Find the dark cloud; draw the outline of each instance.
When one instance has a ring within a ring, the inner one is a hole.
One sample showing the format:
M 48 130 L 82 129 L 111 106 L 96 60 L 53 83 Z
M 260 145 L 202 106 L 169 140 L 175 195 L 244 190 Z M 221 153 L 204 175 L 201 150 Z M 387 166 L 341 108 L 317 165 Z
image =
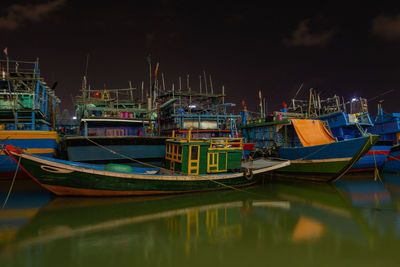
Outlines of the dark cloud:
M 400 14 L 393 16 L 381 16 L 375 17 L 372 21 L 372 33 L 376 35 L 384 38 L 390 40 L 400 39 Z
M 325 45 L 329 43 L 335 34 L 335 30 L 329 30 L 317 33 L 313 33 L 309 27 L 310 19 L 305 19 L 299 22 L 298 28 L 292 33 L 291 39 L 283 39 L 284 44 L 288 46 L 310 46 Z
M 0 29 L 8 30 L 11 31 L 15 30 L 20 27 L 23 23 L 31 21 L 32 22 L 37 22 L 42 20 L 46 14 L 50 13 L 54 11 L 63 6 L 66 2 L 66 0 L 55 0 L 50 2 L 34 5 L 29 4 L 23 5 L 19 4 L 15 4 L 8 7 L 4 15 L 0 17 Z

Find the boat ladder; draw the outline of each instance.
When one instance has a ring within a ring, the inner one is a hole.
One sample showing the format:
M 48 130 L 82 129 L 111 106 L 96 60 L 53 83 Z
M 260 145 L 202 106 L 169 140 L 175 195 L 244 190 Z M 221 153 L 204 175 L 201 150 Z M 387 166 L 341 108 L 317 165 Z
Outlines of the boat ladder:
M 33 131 L 35 128 L 35 114 L 34 112 L 30 112 L 30 115 L 20 115 L 18 111 L 15 111 L 15 127 L 18 127 L 18 125 L 29 126 Z

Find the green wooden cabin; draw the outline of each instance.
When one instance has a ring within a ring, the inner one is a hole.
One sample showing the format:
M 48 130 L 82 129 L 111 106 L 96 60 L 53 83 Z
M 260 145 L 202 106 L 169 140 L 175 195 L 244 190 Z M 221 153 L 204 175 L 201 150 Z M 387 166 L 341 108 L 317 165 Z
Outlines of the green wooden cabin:
M 188 138 L 172 137 L 174 138 L 166 140 L 166 157 L 165 155 L 166 168 L 183 174 L 196 175 L 200 175 L 216 173 L 222 173 L 234 171 L 238 171 L 241 167 L 242 151 L 242 142 L 241 138 L 211 138 L 211 140 L 199 140 Z

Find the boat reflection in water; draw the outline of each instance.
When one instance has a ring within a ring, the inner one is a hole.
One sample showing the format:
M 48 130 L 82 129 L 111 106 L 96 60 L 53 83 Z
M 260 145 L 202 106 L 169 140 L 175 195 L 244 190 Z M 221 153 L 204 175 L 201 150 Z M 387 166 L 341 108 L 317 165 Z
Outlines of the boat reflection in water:
M 41 208 L 50 202 L 52 198 L 52 194 L 31 181 L 32 180 L 24 180 L 17 180 L 13 186 L 14 191 L 17 190 L 17 192 L 11 192 L 7 199 L 7 197 L 12 181 L 10 180 L 6 180 L 0 181 L 0 249 L 13 239 L 17 233 L 20 227 L 27 223 Z
M 397 252 L 400 242 L 396 222 L 399 214 L 393 205 L 391 194 L 380 180 L 353 180 L 343 179 L 337 185 L 267 180 L 264 184 L 243 189 L 239 191 L 226 191 L 155 197 L 109 198 L 56 198 L 43 208 L 19 230 L 14 239 L 1 249 L 0 265 L 11 266 L 165 266 L 249 266 L 262 265 L 297 266 L 350 264 L 356 263 L 395 265 L 400 258 Z

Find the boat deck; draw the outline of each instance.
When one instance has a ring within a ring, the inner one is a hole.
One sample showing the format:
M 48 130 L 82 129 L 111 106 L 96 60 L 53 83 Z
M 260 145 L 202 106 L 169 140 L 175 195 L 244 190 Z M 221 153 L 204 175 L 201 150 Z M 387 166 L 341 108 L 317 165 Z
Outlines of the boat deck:
M 256 170 L 258 169 L 262 169 L 270 167 L 287 162 L 290 162 L 287 160 L 285 160 L 277 158 L 259 158 L 252 161 L 242 162 L 242 167 L 244 168 Z

